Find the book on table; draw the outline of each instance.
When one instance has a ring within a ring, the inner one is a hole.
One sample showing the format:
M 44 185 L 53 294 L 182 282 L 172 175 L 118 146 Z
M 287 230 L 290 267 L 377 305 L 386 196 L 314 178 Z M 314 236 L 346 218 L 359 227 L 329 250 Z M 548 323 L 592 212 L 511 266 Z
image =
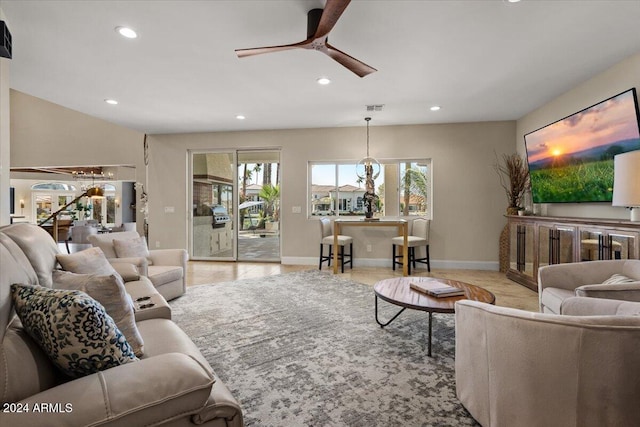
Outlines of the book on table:
M 444 283 L 435 280 L 433 281 L 418 281 L 410 283 L 410 288 L 420 292 L 428 294 L 428 295 L 440 298 L 458 296 L 465 295 L 464 290 L 453 286 L 448 285 Z

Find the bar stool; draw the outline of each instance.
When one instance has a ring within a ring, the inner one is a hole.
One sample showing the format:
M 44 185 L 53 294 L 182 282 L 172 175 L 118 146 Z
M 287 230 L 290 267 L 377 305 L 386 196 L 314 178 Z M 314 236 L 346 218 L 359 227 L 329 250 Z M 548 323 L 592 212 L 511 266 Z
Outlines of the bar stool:
M 326 218 L 322 218 L 319 220 L 321 235 L 320 247 L 319 270 L 322 270 L 322 265 L 326 260 L 327 266 L 331 266 L 331 262 L 333 255 L 333 248 L 334 238 L 330 219 Z M 352 269 L 353 238 L 345 235 L 338 235 L 338 244 L 339 248 L 338 257 L 341 263 L 341 272 L 344 273 L 344 268 L 345 264 L 349 264 Z M 326 257 L 324 254 L 324 245 L 328 245 L 329 249 L 329 253 Z M 345 247 L 348 243 L 349 247 L 349 254 L 345 253 Z
M 412 231 L 407 240 L 409 260 L 408 261 L 408 274 L 411 274 L 411 266 L 416 267 L 416 262 L 425 263 L 430 273 L 429 242 L 429 236 L 430 220 L 419 218 L 413 221 Z M 402 236 L 392 238 L 392 264 L 394 272 L 396 265 L 404 265 L 397 259 L 402 259 L 402 254 L 396 256 L 396 246 L 400 246 L 402 248 L 404 241 Z M 426 251 L 426 256 L 423 258 L 416 259 L 415 252 L 415 247 L 421 247 L 425 245 Z

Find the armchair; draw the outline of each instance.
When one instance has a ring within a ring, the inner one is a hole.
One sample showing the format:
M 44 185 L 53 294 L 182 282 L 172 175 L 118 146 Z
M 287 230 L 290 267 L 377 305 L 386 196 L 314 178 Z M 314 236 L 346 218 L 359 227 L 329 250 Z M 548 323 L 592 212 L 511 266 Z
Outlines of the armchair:
M 592 305 L 606 305 L 611 315 L 576 316 L 536 313 L 465 300 L 456 302 L 455 315 L 456 339 L 455 372 L 457 396 L 474 418 L 483 426 L 559 426 L 591 427 L 640 425 L 640 413 L 637 409 L 637 402 L 640 395 L 640 366 L 635 355 L 640 344 L 640 317 L 612 315 L 617 311 L 605 300 L 578 297 L 566 302 L 567 312 L 571 313 L 573 300 L 585 300 Z
M 163 249 L 149 250 L 145 248 L 144 256 L 124 257 L 119 257 L 114 246 L 114 240 L 131 240 L 141 238 L 136 231 L 126 231 L 122 232 L 90 235 L 88 239 L 91 244 L 101 248 L 105 255 L 111 263 L 125 262 L 132 263 L 137 266 L 141 275 L 147 276 L 159 292 L 167 301 L 176 298 L 186 293 L 185 273 L 186 275 L 187 252 L 183 249 Z
M 634 301 L 640 301 L 640 260 L 604 260 L 552 265 L 541 267 L 538 272 L 538 288 L 540 311 L 546 313 L 560 314 L 560 308 L 563 301 L 568 298 L 576 296 Z M 632 282 L 611 284 L 602 284 L 615 274 L 622 275 L 633 280 Z

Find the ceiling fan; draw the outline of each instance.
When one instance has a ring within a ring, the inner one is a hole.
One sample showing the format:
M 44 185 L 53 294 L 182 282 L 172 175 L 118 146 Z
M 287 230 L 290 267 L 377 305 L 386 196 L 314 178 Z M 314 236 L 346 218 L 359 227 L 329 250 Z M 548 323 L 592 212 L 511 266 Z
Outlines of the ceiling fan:
M 360 77 L 363 77 L 377 70 L 339 50 L 328 43 L 328 35 L 346 8 L 349 4 L 351 0 L 327 0 L 324 9 L 313 9 L 308 12 L 307 29 L 307 39 L 297 43 L 286 45 L 264 47 L 234 50 L 239 58 L 255 55 L 299 48 L 308 49 L 312 49 L 324 53 Z

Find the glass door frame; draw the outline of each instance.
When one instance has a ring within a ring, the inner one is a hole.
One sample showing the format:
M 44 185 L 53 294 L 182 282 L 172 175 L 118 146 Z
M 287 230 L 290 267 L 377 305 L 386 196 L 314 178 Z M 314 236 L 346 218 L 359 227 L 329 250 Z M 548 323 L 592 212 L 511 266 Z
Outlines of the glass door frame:
M 220 261 L 235 262 L 241 260 L 238 253 L 240 224 L 239 203 L 240 188 L 239 175 L 239 157 L 241 153 L 262 152 L 278 152 L 278 162 L 282 167 L 281 160 L 281 148 L 275 147 L 266 147 L 262 148 L 224 149 L 187 149 L 187 178 L 188 182 L 187 197 L 187 235 L 189 258 L 195 260 Z M 232 179 L 232 199 L 233 213 L 230 215 L 232 219 L 233 234 L 231 256 L 218 257 L 214 256 L 201 256 L 195 254 L 194 223 L 194 209 L 193 205 L 194 197 L 194 182 L 193 178 L 194 168 L 194 156 L 200 154 L 225 154 L 230 155 L 231 159 Z M 262 261 L 269 262 L 279 262 L 281 258 L 281 252 L 282 242 L 281 235 L 279 235 L 278 242 L 278 260 L 254 260 L 258 262 Z M 255 261 L 248 259 L 241 259 L 245 261 Z
M 236 167 L 236 177 L 238 195 L 236 208 L 240 203 L 240 178 L 241 174 L 240 169 L 241 165 L 261 163 L 263 168 L 266 163 L 274 164 L 268 157 L 277 156 L 277 163 L 281 175 L 282 167 L 282 150 L 278 147 L 261 147 L 259 148 L 245 148 L 236 150 Z M 277 233 L 277 254 L 273 257 L 263 256 L 259 257 L 245 256 L 241 249 L 251 245 L 240 245 L 240 212 L 237 208 L 237 217 L 238 219 L 236 231 L 237 244 L 236 257 L 237 261 L 275 263 L 280 262 L 282 258 L 281 215 L 281 194 L 277 197 L 276 206 L 279 212 L 279 217 L 275 225 L 275 233 Z M 263 250 L 263 254 L 273 251 L 267 244 L 267 248 Z M 278 173 L 276 169 L 276 184 L 281 188 L 281 182 L 278 182 Z M 256 156 L 250 161 L 245 161 L 247 157 L 250 159 L 252 154 Z M 268 231 L 260 237 L 268 237 L 267 233 L 272 234 Z M 261 232 L 255 231 L 259 237 Z M 253 243 L 260 243 L 259 240 Z
M 237 204 L 238 196 L 237 149 L 189 149 L 187 152 L 188 171 L 187 172 L 188 185 L 187 198 L 187 225 L 189 258 L 195 260 L 226 261 L 237 261 L 237 231 L 238 223 Z M 195 255 L 194 244 L 194 210 L 193 205 L 194 195 L 193 174 L 194 168 L 193 162 L 194 156 L 200 154 L 227 154 L 231 156 L 232 183 L 232 199 L 231 204 L 234 208 L 234 212 L 231 216 L 232 220 L 233 234 L 231 256 L 218 257 L 214 256 L 207 257 L 203 256 Z

